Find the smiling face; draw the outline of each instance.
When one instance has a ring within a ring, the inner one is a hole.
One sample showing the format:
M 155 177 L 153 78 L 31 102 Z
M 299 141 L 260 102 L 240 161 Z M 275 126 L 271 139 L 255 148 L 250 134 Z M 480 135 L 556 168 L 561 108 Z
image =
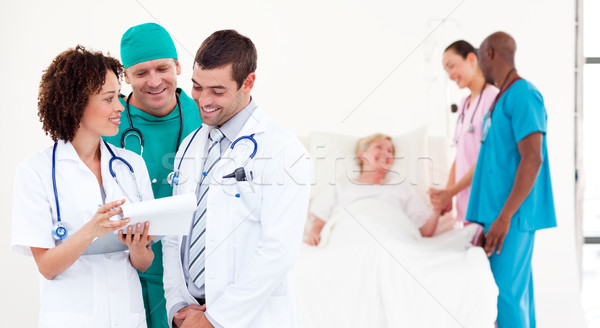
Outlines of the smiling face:
M 463 88 L 468 87 L 476 73 L 477 67 L 477 59 L 474 53 L 469 53 L 465 59 L 450 48 L 449 50 L 445 51 L 443 55 L 443 66 L 450 79 L 455 82 L 459 88 Z
M 371 142 L 364 151 L 360 151 L 358 155 L 362 163 L 362 172 L 376 172 L 385 175 L 390 169 L 394 160 L 394 149 L 392 143 L 388 138 L 382 137 Z
M 121 113 L 124 109 L 118 99 L 120 91 L 120 85 L 116 75 L 111 71 L 107 71 L 105 82 L 100 91 L 89 96 L 89 99 L 82 116 L 77 134 L 86 134 L 94 137 L 113 136 L 117 134 L 119 130 L 120 119 Z
M 127 68 L 125 72 L 125 81 L 132 86 L 133 95 L 130 103 L 134 106 L 147 113 L 159 117 L 166 116 L 176 107 L 176 98 L 175 94 L 177 86 L 177 77 L 181 72 L 181 68 L 178 61 L 171 58 L 163 58 L 139 63 Z
M 250 73 L 240 88 L 232 76 L 232 64 L 228 64 L 222 67 L 208 70 L 200 68 L 199 64 L 194 64 L 192 80 L 193 84 L 193 88 L 191 94 L 199 109 L 202 122 L 211 126 L 221 126 L 248 105 L 250 100 L 250 92 L 253 86 L 255 77 L 255 73 Z

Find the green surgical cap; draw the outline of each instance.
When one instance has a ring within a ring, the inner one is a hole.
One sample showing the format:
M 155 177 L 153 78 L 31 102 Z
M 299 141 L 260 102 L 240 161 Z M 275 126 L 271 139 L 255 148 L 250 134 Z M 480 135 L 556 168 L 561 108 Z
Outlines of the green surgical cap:
M 152 60 L 166 58 L 178 58 L 174 43 L 168 32 L 161 26 L 155 23 L 147 23 L 135 26 L 128 29 L 122 37 L 120 48 L 121 60 L 124 66 L 127 68 L 139 63 Z

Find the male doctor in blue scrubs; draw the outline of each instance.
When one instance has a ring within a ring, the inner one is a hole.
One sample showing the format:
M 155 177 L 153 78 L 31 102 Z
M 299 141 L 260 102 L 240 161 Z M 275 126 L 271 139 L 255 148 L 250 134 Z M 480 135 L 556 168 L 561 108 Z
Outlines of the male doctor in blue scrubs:
M 516 44 L 511 36 L 503 32 L 496 32 L 485 39 L 479 48 L 479 62 L 486 80 L 496 85 L 501 90 L 485 119 L 482 136 L 482 143 L 473 180 L 471 195 L 466 219 L 483 225 L 486 233 L 485 250 L 489 258 L 492 271 L 499 289 L 497 324 L 499 328 L 536 327 L 531 261 L 536 230 L 556 226 L 556 221 L 546 143 L 547 115 L 542 96 L 535 86 L 518 76 L 514 63 Z

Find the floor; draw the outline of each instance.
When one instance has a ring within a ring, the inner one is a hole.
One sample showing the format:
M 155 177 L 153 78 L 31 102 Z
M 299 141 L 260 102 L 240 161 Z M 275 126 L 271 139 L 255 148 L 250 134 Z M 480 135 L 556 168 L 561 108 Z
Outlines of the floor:
M 600 298 L 598 294 L 600 290 L 600 245 L 584 245 L 583 250 L 582 299 L 582 303 L 585 313 L 587 322 L 589 328 L 600 327 Z

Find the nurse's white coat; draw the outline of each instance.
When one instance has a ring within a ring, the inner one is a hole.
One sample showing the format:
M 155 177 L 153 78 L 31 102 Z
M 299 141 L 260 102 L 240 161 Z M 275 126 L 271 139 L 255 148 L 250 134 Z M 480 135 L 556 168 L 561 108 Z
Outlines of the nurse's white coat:
M 81 256 L 74 264 L 50 281 L 39 275 L 41 303 L 39 327 L 146 327 L 145 314 L 140 283 L 137 272 L 130 263 L 128 250 L 114 253 Z M 56 206 L 52 181 L 52 146 L 24 161 L 18 167 L 15 181 L 12 226 L 12 249 L 19 253 L 31 256 L 30 247 L 52 248 L 56 245 L 51 233 L 53 226 L 56 222 Z M 103 201 L 96 177 L 80 159 L 70 142 L 59 141 L 56 153 L 56 179 L 62 223 L 72 235 L 91 219 Z M 153 199 L 153 195 L 146 167 L 141 157 L 129 151 L 111 146 L 116 155 L 124 158 L 133 166 L 138 184 L 136 187 L 127 167 L 118 161 L 114 161 L 113 168 L 127 193 L 135 197 L 139 189 L 143 200 Z M 126 198 L 108 171 L 108 165 L 111 155 L 101 142 L 101 168 L 103 185 L 106 195 L 106 202 Z

